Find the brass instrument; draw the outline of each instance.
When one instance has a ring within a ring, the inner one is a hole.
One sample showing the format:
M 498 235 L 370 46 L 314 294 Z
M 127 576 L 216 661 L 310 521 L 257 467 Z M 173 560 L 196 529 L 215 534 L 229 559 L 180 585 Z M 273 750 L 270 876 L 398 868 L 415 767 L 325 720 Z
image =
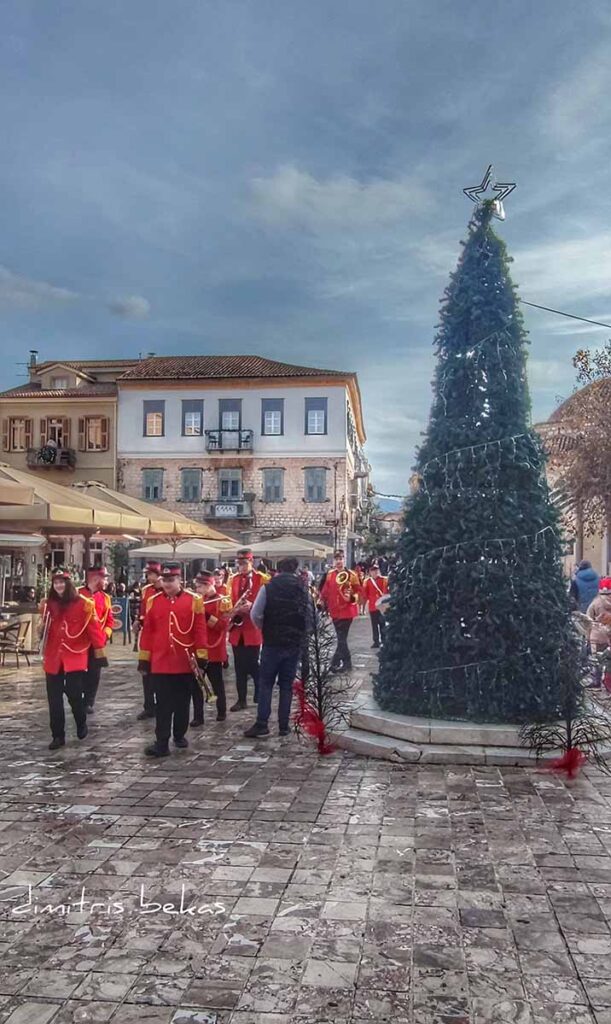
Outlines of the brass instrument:
M 244 617 L 240 615 L 235 616 L 235 612 L 248 601 L 253 589 L 252 580 L 252 573 L 249 573 L 249 585 L 242 595 L 239 598 L 234 606 L 231 614 L 232 624 L 239 627 L 239 626 L 243 625 Z
M 357 599 L 356 595 L 353 590 L 351 579 L 351 571 L 343 570 L 336 574 L 336 581 L 339 591 L 346 603 L 355 603 Z
M 43 658 L 50 629 L 51 619 L 50 611 L 46 610 L 43 617 L 41 634 L 40 636 L 38 652 Z
M 197 660 L 193 651 L 189 651 L 189 659 L 192 671 L 196 681 L 202 690 L 206 704 L 216 702 L 216 696 L 207 678 L 205 673 L 198 664 Z

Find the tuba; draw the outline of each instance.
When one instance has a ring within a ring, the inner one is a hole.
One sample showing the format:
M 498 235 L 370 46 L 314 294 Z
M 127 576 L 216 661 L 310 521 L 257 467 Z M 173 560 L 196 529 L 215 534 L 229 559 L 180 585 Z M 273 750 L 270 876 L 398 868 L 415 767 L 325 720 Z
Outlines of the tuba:
M 339 591 L 346 603 L 352 603 L 356 602 L 356 596 L 354 593 L 351 581 L 351 571 L 343 570 L 336 574 L 336 581 Z

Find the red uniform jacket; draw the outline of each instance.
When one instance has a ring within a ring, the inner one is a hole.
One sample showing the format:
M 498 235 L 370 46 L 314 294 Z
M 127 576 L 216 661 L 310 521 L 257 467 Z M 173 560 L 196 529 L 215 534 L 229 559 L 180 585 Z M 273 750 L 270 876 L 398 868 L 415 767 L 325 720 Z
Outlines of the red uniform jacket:
M 114 619 L 112 611 L 112 598 L 106 591 L 100 590 L 92 591 L 86 586 L 79 589 L 79 594 L 84 597 L 93 600 L 98 618 L 103 629 L 107 639 L 111 636 L 113 631 Z
M 215 597 L 204 598 L 204 603 L 208 643 L 208 662 L 224 664 L 227 660 L 227 625 L 232 601 L 218 589 Z
M 337 583 L 338 570 L 331 570 L 327 575 L 320 595 L 326 606 L 332 619 L 352 619 L 358 616 L 358 606 L 357 602 L 360 589 L 359 577 L 354 571 L 340 570 L 340 572 L 348 572 L 349 579 L 341 588 Z M 349 596 L 348 596 L 348 584 L 350 585 Z
M 153 584 L 147 584 L 142 588 L 138 618 L 141 626 L 143 624 L 149 599 L 155 594 L 160 592 L 160 589 Z
M 231 578 L 231 588 L 230 595 L 233 608 L 241 596 L 247 593 L 248 600 L 253 603 L 260 589 L 270 578 L 266 575 L 254 570 L 250 573 L 246 574 L 239 573 Z M 252 622 L 248 611 L 237 613 L 243 618 L 242 626 L 235 626 L 232 621 L 229 633 L 229 638 L 231 646 L 238 646 L 242 637 L 244 646 L 260 646 L 262 642 L 262 633 Z
M 376 612 L 376 603 L 382 595 L 389 593 L 388 577 L 378 576 L 375 580 L 371 577 L 366 578 L 363 591 L 368 603 L 369 612 Z
M 199 659 L 207 659 L 207 632 L 202 598 L 187 590 L 182 590 L 175 596 L 168 596 L 162 591 L 158 591 L 148 599 L 140 641 L 139 661 L 148 663 L 150 674 L 186 674 L 192 671 L 189 657 L 190 651 Z
M 93 648 L 97 656 L 103 657 L 106 637 L 96 613 L 93 601 L 79 594 L 78 599 L 66 605 L 62 605 L 54 601 L 44 601 L 40 613 L 50 615 L 50 621 L 44 653 L 43 662 L 44 672 L 55 675 L 61 672 L 87 671 L 89 648 Z

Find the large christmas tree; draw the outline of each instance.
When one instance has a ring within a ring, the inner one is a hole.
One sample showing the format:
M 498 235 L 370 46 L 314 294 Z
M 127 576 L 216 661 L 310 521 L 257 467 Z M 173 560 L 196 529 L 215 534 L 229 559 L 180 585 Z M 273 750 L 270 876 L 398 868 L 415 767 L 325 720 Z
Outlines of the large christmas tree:
M 387 634 L 373 691 L 382 708 L 406 714 L 490 722 L 551 721 L 564 712 L 569 690 L 574 700 L 578 691 L 579 656 L 560 564 L 561 539 L 544 476 L 544 458 L 538 439 L 529 427 L 529 399 L 526 378 L 526 336 L 504 242 L 492 231 L 493 202 L 485 202 L 476 209 L 460 259 L 444 296 L 436 345 L 438 360 L 430 422 L 416 465 L 417 491 L 406 504 L 405 525 L 398 547 L 399 560 L 393 583 Z

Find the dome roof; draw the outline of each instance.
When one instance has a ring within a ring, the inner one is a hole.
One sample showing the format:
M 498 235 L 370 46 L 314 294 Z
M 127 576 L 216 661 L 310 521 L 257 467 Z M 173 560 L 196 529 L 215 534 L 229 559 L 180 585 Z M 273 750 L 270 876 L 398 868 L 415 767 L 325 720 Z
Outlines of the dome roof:
M 557 408 L 548 419 L 547 423 L 561 423 L 565 421 L 577 420 L 581 418 L 585 405 L 590 398 L 595 396 L 609 402 L 609 406 L 611 411 L 611 377 L 592 382 L 574 393 Z

